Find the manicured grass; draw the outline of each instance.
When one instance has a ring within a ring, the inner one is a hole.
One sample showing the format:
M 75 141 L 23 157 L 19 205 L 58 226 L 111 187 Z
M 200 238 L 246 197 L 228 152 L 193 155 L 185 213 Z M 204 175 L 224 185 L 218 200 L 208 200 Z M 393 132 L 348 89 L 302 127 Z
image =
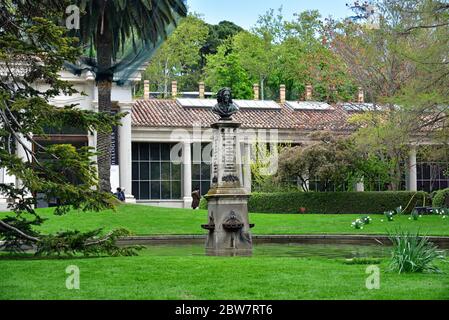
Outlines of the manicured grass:
M 118 207 L 116 212 L 108 211 L 97 213 L 72 212 L 62 217 L 52 215 L 52 209 L 39 210 L 40 215 L 50 219 L 40 228 L 45 232 L 52 233 L 68 229 L 85 231 L 103 227 L 107 231 L 118 228 L 125 228 L 138 235 L 206 234 L 199 225 L 207 223 L 207 211 L 195 211 L 183 209 L 171 209 L 134 205 L 123 205 Z M 408 220 L 409 216 L 396 216 L 394 222 L 387 222 L 383 215 L 371 215 L 373 221 L 362 230 L 351 229 L 351 222 L 362 215 L 301 215 L 297 214 L 293 215 L 261 214 L 251 213 L 250 219 L 257 226 L 252 230 L 254 234 L 262 235 L 291 234 L 385 234 L 400 227 L 412 231 L 420 230 L 424 234 L 439 236 L 449 236 L 449 219 L 444 220 L 438 216 L 425 216 L 418 221 Z M 7 214 L 1 213 L 0 218 Z
M 380 266 L 380 290 L 368 290 L 365 285 L 367 277 L 365 265 L 350 265 L 343 263 L 343 259 L 276 257 L 225 258 L 195 255 L 191 256 L 162 256 L 160 250 L 147 249 L 138 257 L 103 258 L 56 260 L 43 260 L 6 257 L 0 255 L 0 267 L 2 274 L 0 281 L 0 299 L 180 299 L 184 300 L 197 299 L 337 299 L 449 299 L 449 263 L 442 261 L 439 265 L 446 274 L 398 274 L 387 272 L 388 260 L 384 258 Z M 65 270 L 70 264 L 80 267 L 80 290 L 67 290 L 65 285 L 67 277 Z

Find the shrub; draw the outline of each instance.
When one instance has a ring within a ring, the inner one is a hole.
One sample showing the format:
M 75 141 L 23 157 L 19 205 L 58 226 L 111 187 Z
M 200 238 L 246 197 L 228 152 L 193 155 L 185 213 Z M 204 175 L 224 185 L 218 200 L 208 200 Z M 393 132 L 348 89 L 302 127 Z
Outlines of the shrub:
M 199 208 L 203 210 L 207 210 L 208 208 L 207 201 L 203 196 L 200 201 Z
M 297 192 L 273 193 L 253 193 L 248 204 L 250 212 L 269 213 L 287 213 L 294 214 L 299 212 L 299 208 L 307 208 L 307 213 L 332 214 L 381 214 L 387 211 L 400 206 L 404 207 L 404 213 L 411 213 L 412 209 L 417 205 L 421 205 L 428 195 L 424 192 L 412 193 L 414 192 L 345 192 L 323 193 L 309 192 L 305 193 L 296 191 Z
M 370 224 L 372 220 L 371 217 L 367 216 L 361 218 L 362 222 L 366 225 L 369 225 Z
M 439 209 L 434 209 L 434 212 L 438 215 L 442 216 L 443 219 L 447 219 L 449 216 L 449 208 L 437 208 Z
M 413 233 L 401 231 L 397 231 L 396 234 L 390 234 L 389 238 L 393 242 L 392 256 L 390 264 L 390 270 L 400 273 L 411 273 L 434 272 L 441 272 L 433 263 L 435 259 L 443 258 L 438 251 L 436 246 L 430 242 L 428 237 L 419 236 L 419 233 Z
M 384 211 L 385 218 L 386 216 L 387 221 L 391 222 L 395 220 L 394 219 L 395 211 L 386 211 L 385 213 Z
M 411 217 L 408 219 L 412 220 L 412 219 L 416 221 L 419 220 L 420 216 L 421 217 L 418 211 L 419 210 L 414 209 L 411 214 Z
M 363 229 L 364 223 L 361 219 L 359 219 L 355 220 L 354 222 L 352 222 L 351 226 L 356 229 Z
M 449 206 L 449 189 L 443 189 L 445 190 L 440 190 L 436 192 L 434 197 L 433 200 L 433 207 L 436 208 L 440 208 L 444 207 L 448 208 Z

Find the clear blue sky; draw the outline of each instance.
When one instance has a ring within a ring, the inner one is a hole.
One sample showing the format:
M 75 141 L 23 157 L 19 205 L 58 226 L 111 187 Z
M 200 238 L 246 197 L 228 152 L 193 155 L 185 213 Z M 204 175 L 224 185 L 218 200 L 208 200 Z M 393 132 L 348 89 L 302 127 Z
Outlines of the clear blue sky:
M 259 16 L 263 14 L 270 8 L 277 9 L 282 5 L 284 15 L 287 20 L 291 19 L 294 14 L 302 11 L 315 9 L 320 11 L 323 17 L 327 17 L 331 15 L 335 18 L 343 18 L 351 15 L 351 11 L 346 7 L 346 3 L 352 3 L 352 0 L 187 0 L 190 11 L 202 14 L 207 23 L 215 24 L 223 20 L 231 21 L 247 29 L 255 25 Z

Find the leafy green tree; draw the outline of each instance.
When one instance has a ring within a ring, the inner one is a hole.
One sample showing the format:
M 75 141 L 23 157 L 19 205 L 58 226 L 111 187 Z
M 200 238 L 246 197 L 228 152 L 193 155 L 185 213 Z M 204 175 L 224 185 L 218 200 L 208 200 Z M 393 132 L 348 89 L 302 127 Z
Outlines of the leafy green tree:
M 288 86 L 287 89 L 301 98 L 305 98 L 305 89 L 308 84 L 312 85 L 314 89 L 313 95 L 316 100 L 333 102 L 353 100 L 355 89 L 351 78 L 348 74 L 346 65 L 338 56 L 333 53 L 326 40 L 320 14 L 318 11 L 306 11 L 296 15 L 294 20 L 285 23 L 286 34 L 285 39 L 280 46 L 280 58 L 279 79 L 283 80 Z
M 217 91 L 223 87 L 227 87 L 231 88 L 234 98 L 243 99 L 251 99 L 252 95 L 252 82 L 248 74 L 241 64 L 239 57 L 238 52 L 232 50 L 232 38 L 225 44 L 220 46 L 216 55 L 212 55 L 208 56 L 208 60 L 206 68 L 206 84 L 213 89 L 212 90 Z
M 218 53 L 218 47 L 224 44 L 226 40 L 243 31 L 245 31 L 241 27 L 229 21 L 222 21 L 215 25 L 208 25 L 209 31 L 208 37 L 206 42 L 201 49 L 202 57 L 202 67 L 204 67 L 206 63 L 206 57 L 209 55 Z
M 401 163 L 407 163 L 407 153 L 412 142 L 441 143 L 447 144 L 449 111 L 448 89 L 449 77 L 449 65 L 446 60 L 449 41 L 449 30 L 447 26 L 449 8 L 444 2 L 429 0 L 391 1 L 379 0 L 373 3 L 378 19 L 378 24 L 368 23 L 365 16 L 359 22 L 345 21 L 331 24 L 329 36 L 333 49 L 346 64 L 356 83 L 365 89 L 369 101 L 373 103 L 372 110 L 364 115 L 355 115 L 351 121 L 359 128 L 355 135 L 361 150 L 381 159 L 388 164 L 391 181 L 390 185 L 392 189 L 398 189 L 405 169 Z M 367 11 L 361 4 L 355 6 L 357 11 Z
M 381 161 L 369 157 L 365 154 L 356 151 L 356 147 L 352 138 L 337 138 L 330 132 L 317 132 L 310 135 L 311 143 L 302 146 L 298 146 L 290 148 L 284 148 L 281 152 L 279 158 L 279 167 L 277 178 L 279 182 L 291 183 L 298 179 L 299 184 L 304 191 L 309 191 L 309 185 L 310 181 L 317 179 L 325 183 L 334 185 L 337 190 L 343 191 L 352 189 L 354 185 L 363 178 L 369 181 L 378 179 L 385 171 Z
M 42 234 L 34 228 L 45 222 L 34 209 L 37 201 L 36 194 L 43 194 L 46 200 L 56 198 L 59 202 L 54 214 L 65 214 L 72 208 L 84 211 L 97 211 L 113 207 L 114 202 L 111 194 L 98 190 L 97 171 L 91 159 L 96 154 L 89 148 L 78 149 L 66 144 L 44 145 L 33 139 L 34 135 L 46 136 L 45 127 L 60 129 L 69 126 L 86 131 L 97 131 L 109 135 L 113 126 L 119 123 L 120 116 L 81 110 L 72 105 L 60 109 L 49 104 L 49 100 L 59 94 L 71 95 L 77 93 L 70 84 L 59 79 L 59 73 L 65 61 L 75 62 L 81 54 L 77 39 L 68 37 L 66 29 L 57 26 L 52 22 L 61 19 L 66 3 L 59 1 L 45 1 L 28 3 L 24 1 L 0 0 L 0 72 L 2 79 L 0 83 L 0 164 L 10 175 L 14 175 L 20 182 L 18 186 L 0 183 L 0 193 L 11 200 L 10 207 L 16 215 L 0 220 L 0 240 L 4 241 L 3 246 L 10 250 L 20 250 L 23 244 L 34 244 L 39 255 L 56 254 L 135 254 L 133 248 L 120 248 L 115 245 L 116 238 L 129 233 L 124 230 L 117 230 L 105 235 L 99 230 L 83 233 L 75 231 L 59 233 L 55 235 Z M 26 156 L 26 159 L 20 158 L 15 151 L 20 148 Z M 43 89 L 36 89 L 35 85 L 38 81 L 46 85 Z
M 242 32 L 233 37 L 233 51 L 238 59 L 242 67 L 247 71 L 248 75 L 254 82 L 258 82 L 260 84 L 261 92 L 261 99 L 265 100 L 265 87 L 267 80 L 271 75 L 276 65 L 276 54 L 275 49 L 270 40 L 266 40 L 254 34 L 246 32 Z
M 179 86 L 185 90 L 197 90 L 198 84 L 202 77 L 201 60 L 201 54 L 200 49 L 205 45 L 209 32 L 207 25 L 203 20 L 193 15 L 189 15 L 188 17 L 183 19 L 176 30 L 162 46 L 156 55 L 151 61 L 145 72 L 145 79 L 150 80 L 150 84 L 157 90 L 163 93 L 166 98 L 168 95 L 168 88 L 170 81 L 177 79 Z

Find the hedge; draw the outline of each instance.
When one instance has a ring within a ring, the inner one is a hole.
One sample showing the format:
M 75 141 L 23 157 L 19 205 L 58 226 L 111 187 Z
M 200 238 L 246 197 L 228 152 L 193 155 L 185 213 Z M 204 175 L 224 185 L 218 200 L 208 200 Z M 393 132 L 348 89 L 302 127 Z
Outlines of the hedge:
M 441 190 L 437 191 L 433 199 L 433 207 L 437 208 L 444 207 L 449 207 L 449 189 L 443 189 L 445 190 Z
M 415 206 L 430 205 L 429 195 L 424 192 L 336 192 L 321 193 L 311 192 L 306 193 L 302 192 L 284 192 L 282 193 L 253 193 L 249 201 L 248 206 L 250 212 L 289 214 L 301 213 L 301 208 L 306 208 L 304 213 L 325 214 L 381 214 L 385 212 L 401 206 L 405 209 L 408 204 L 407 213 L 410 213 Z M 202 209 L 207 208 L 207 203 L 204 199 L 201 204 Z

